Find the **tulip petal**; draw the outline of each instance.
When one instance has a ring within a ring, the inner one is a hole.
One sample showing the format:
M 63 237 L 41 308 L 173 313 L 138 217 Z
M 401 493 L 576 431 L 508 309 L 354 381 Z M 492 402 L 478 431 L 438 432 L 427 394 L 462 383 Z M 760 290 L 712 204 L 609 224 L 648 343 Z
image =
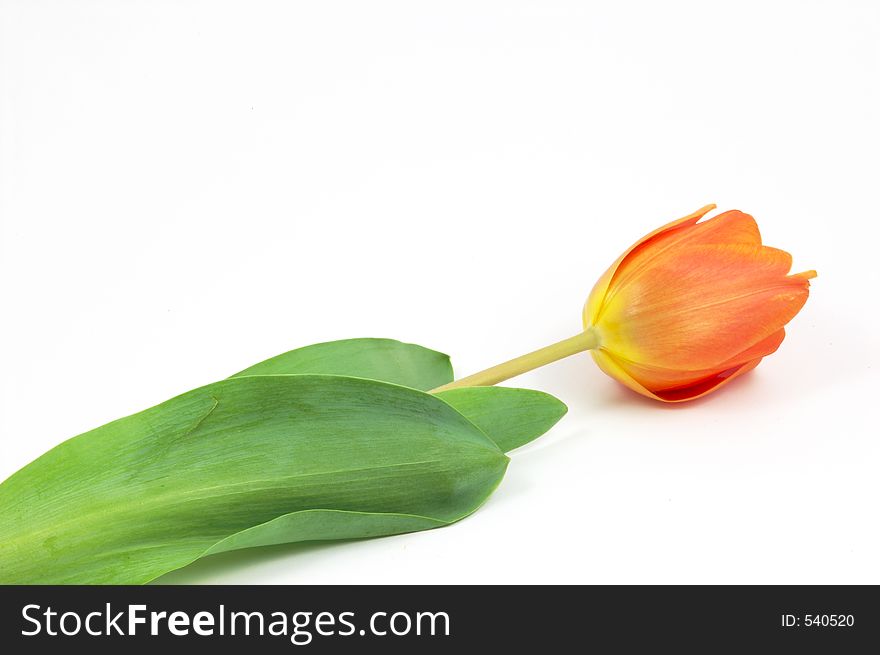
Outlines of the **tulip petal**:
M 655 399 L 659 400 L 661 399 L 634 379 L 626 370 L 622 368 L 618 361 L 605 349 L 599 348 L 589 352 L 600 369 L 609 376 L 617 380 L 639 394 Z
M 635 379 L 613 355 L 602 349 L 590 352 L 600 369 L 604 372 L 638 393 L 647 397 L 669 403 L 677 403 L 696 399 L 718 389 L 734 379 L 756 367 L 760 363 L 761 357 L 732 368 L 716 373 L 683 386 L 670 389 L 651 391 Z
M 696 399 L 716 390 L 742 375 L 753 369 L 761 362 L 761 357 L 729 370 L 717 374 L 706 380 L 682 388 L 662 391 L 657 393 L 658 398 L 665 402 L 682 402 Z
M 687 243 L 691 245 L 726 244 L 742 244 L 761 245 L 762 241 L 759 229 L 755 220 L 752 216 L 738 210 L 729 210 L 707 220 L 697 223 L 689 233 Z
M 584 309 L 584 320 L 586 328 L 594 324 L 603 305 L 611 281 L 619 266 L 628 256 L 632 252 L 647 242 L 676 231 L 680 228 L 695 224 L 707 213 L 716 208 L 716 204 L 709 204 L 693 213 L 669 223 L 644 236 L 623 253 L 605 272 L 593 287 Z
M 714 369 L 735 358 L 746 349 L 774 335 L 800 310 L 808 295 L 809 281 L 804 275 L 787 276 L 791 261 L 790 255 L 781 250 L 746 244 L 728 245 L 683 245 L 655 258 L 650 267 L 615 290 L 615 294 L 602 308 L 600 337 L 602 345 L 626 360 L 674 370 L 695 371 Z
M 730 360 L 722 364 L 719 368 L 727 368 L 739 365 L 750 360 L 762 358 L 774 353 L 782 343 L 785 337 L 785 329 L 781 328 L 769 336 L 757 342 L 746 349 Z
M 738 369 L 744 364 L 771 354 L 776 351 L 784 339 L 785 333 L 783 329 L 747 348 L 729 360 L 709 369 L 692 370 L 672 369 L 629 361 L 618 355 L 613 355 L 618 366 L 628 375 L 654 394 L 660 395 L 679 389 L 698 386 L 708 380 L 714 379 L 722 372 Z
M 761 237 L 757 224 L 752 216 L 736 210 L 731 210 L 705 221 L 687 224 L 676 229 L 660 233 L 640 243 L 629 251 L 620 263 L 612 277 L 602 305 L 607 306 L 618 290 L 625 288 L 628 283 L 649 271 L 660 260 L 664 257 L 674 256 L 683 246 L 710 245 L 726 245 L 739 244 L 755 246 L 761 246 Z M 602 313 L 601 308 L 596 315 L 597 321 Z

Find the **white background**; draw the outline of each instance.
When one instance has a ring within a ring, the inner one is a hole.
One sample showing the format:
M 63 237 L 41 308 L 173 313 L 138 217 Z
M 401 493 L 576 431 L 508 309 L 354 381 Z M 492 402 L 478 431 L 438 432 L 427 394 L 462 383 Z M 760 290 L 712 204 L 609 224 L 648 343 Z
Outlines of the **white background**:
M 769 583 L 880 583 L 880 447 L 876 423 L 878 376 L 877 184 L 880 179 L 880 5 L 875 2 L 206 2 L 0 0 L 0 479 L 69 437 L 300 345 L 353 336 L 389 336 L 449 352 L 461 375 L 576 333 L 582 304 L 595 279 L 622 250 L 645 232 L 710 202 L 755 214 L 767 243 L 793 252 L 796 270 L 818 269 L 810 299 L 780 350 L 751 374 L 705 400 L 671 408 L 640 398 L 598 372 L 588 356 L 575 357 L 511 382 L 554 393 L 571 407 L 567 417 L 542 439 L 515 453 L 503 485 L 478 513 L 451 528 L 356 543 L 277 547 L 216 557 L 164 578 L 167 582 L 300 583 L 394 582 Z

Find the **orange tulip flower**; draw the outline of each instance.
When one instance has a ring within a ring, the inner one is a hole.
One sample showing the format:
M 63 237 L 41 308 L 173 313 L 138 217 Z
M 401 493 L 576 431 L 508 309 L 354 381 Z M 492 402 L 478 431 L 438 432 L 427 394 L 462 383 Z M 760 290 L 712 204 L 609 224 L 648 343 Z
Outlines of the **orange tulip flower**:
M 595 286 L 584 309 L 585 325 L 596 332 L 598 346 L 591 353 L 602 370 L 641 394 L 664 401 L 685 401 L 707 394 L 757 366 L 763 357 L 773 353 L 785 338 L 784 326 L 796 315 L 809 297 L 809 280 L 817 275 L 814 270 L 790 276 L 791 256 L 786 252 L 763 245 L 754 218 L 737 210 L 727 211 L 707 221 L 697 222 L 715 206 L 711 205 L 658 229 L 634 244 L 610 267 Z
M 717 389 L 751 369 L 779 347 L 785 335 L 784 326 L 798 313 L 809 295 L 809 280 L 816 276 L 815 270 L 789 275 L 791 256 L 786 252 L 763 245 L 754 218 L 734 209 L 703 222 L 699 220 L 716 205 L 708 205 L 695 213 L 668 224 L 642 238 L 620 256 L 596 283 L 584 309 L 584 333 L 450 384 L 440 389 L 496 383 L 563 357 L 589 349 L 601 370 L 640 394 L 669 403 L 695 399 Z

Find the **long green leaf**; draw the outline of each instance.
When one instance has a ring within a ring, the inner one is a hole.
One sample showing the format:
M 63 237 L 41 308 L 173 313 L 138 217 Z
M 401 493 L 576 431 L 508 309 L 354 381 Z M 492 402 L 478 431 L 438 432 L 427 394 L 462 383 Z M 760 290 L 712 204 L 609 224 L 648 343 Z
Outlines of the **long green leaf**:
M 472 387 L 441 392 L 436 394 L 471 421 L 505 452 L 524 445 L 546 432 L 566 413 L 567 408 L 561 401 L 546 393 L 525 389 L 498 387 Z M 361 513 L 320 510 L 311 510 L 291 513 L 233 535 L 215 545 L 205 554 L 211 554 L 235 549 L 311 540 L 327 540 L 356 538 L 403 533 L 439 527 L 447 523 L 423 516 L 382 513 Z
M 285 515 L 230 536 L 210 549 L 206 554 L 213 554 L 229 550 L 310 540 L 327 540 L 360 538 L 424 530 L 442 526 L 447 523 L 423 516 L 383 513 L 362 513 L 325 510 L 309 510 Z M 549 430 L 567 411 L 566 406 L 551 395 L 532 390 L 500 387 L 474 387 L 441 392 L 437 395 L 469 419 L 505 452 L 525 444 Z
M 238 377 L 202 387 L 144 411 L 106 425 L 64 442 L 0 484 L 0 583 L 143 583 L 208 553 L 262 543 L 297 540 L 368 536 L 435 527 L 460 519 L 476 509 L 501 480 L 508 461 L 491 440 L 441 399 L 407 388 L 364 379 L 317 375 L 283 375 Z
M 409 344 L 390 339 L 370 338 L 358 338 L 316 344 L 296 349 L 260 362 L 238 373 L 232 377 L 260 375 L 293 374 L 327 374 L 351 376 L 379 380 L 423 390 L 429 390 L 450 382 L 453 378 L 453 371 L 447 355 L 413 344 Z
M 567 406 L 550 394 L 534 390 L 502 387 L 465 387 L 440 392 L 436 395 L 452 406 L 476 425 L 506 453 L 531 441 L 551 429 L 567 413 Z
M 257 364 L 232 377 L 281 374 L 332 373 L 397 382 L 427 389 L 448 382 L 453 377 L 447 356 L 418 346 L 385 339 L 351 339 L 307 346 Z M 226 536 L 200 554 L 207 555 L 240 548 L 300 541 L 360 538 L 429 529 L 446 525 L 451 521 L 425 516 L 387 512 L 367 512 L 332 509 L 306 509 L 283 514 Z M 551 427 L 566 411 L 566 407 L 552 396 L 531 390 L 487 387 L 452 390 L 438 395 L 468 418 L 505 450 L 510 450 L 537 437 Z

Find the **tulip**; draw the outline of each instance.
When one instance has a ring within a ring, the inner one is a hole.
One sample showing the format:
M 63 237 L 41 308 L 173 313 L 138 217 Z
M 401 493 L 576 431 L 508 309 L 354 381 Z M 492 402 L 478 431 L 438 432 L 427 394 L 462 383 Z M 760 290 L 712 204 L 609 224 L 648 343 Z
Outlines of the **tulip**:
M 583 313 L 584 331 L 575 336 L 438 388 L 491 385 L 537 367 L 588 350 L 602 371 L 640 394 L 663 402 L 680 402 L 704 396 L 756 367 L 762 358 L 775 352 L 785 337 L 784 326 L 798 313 L 809 295 L 809 280 L 816 276 L 815 270 L 789 275 L 791 257 L 787 252 L 762 245 L 757 225 L 752 217 L 735 209 L 700 222 L 716 205 L 711 205 L 649 233 L 624 252 L 599 279 L 588 298 Z

